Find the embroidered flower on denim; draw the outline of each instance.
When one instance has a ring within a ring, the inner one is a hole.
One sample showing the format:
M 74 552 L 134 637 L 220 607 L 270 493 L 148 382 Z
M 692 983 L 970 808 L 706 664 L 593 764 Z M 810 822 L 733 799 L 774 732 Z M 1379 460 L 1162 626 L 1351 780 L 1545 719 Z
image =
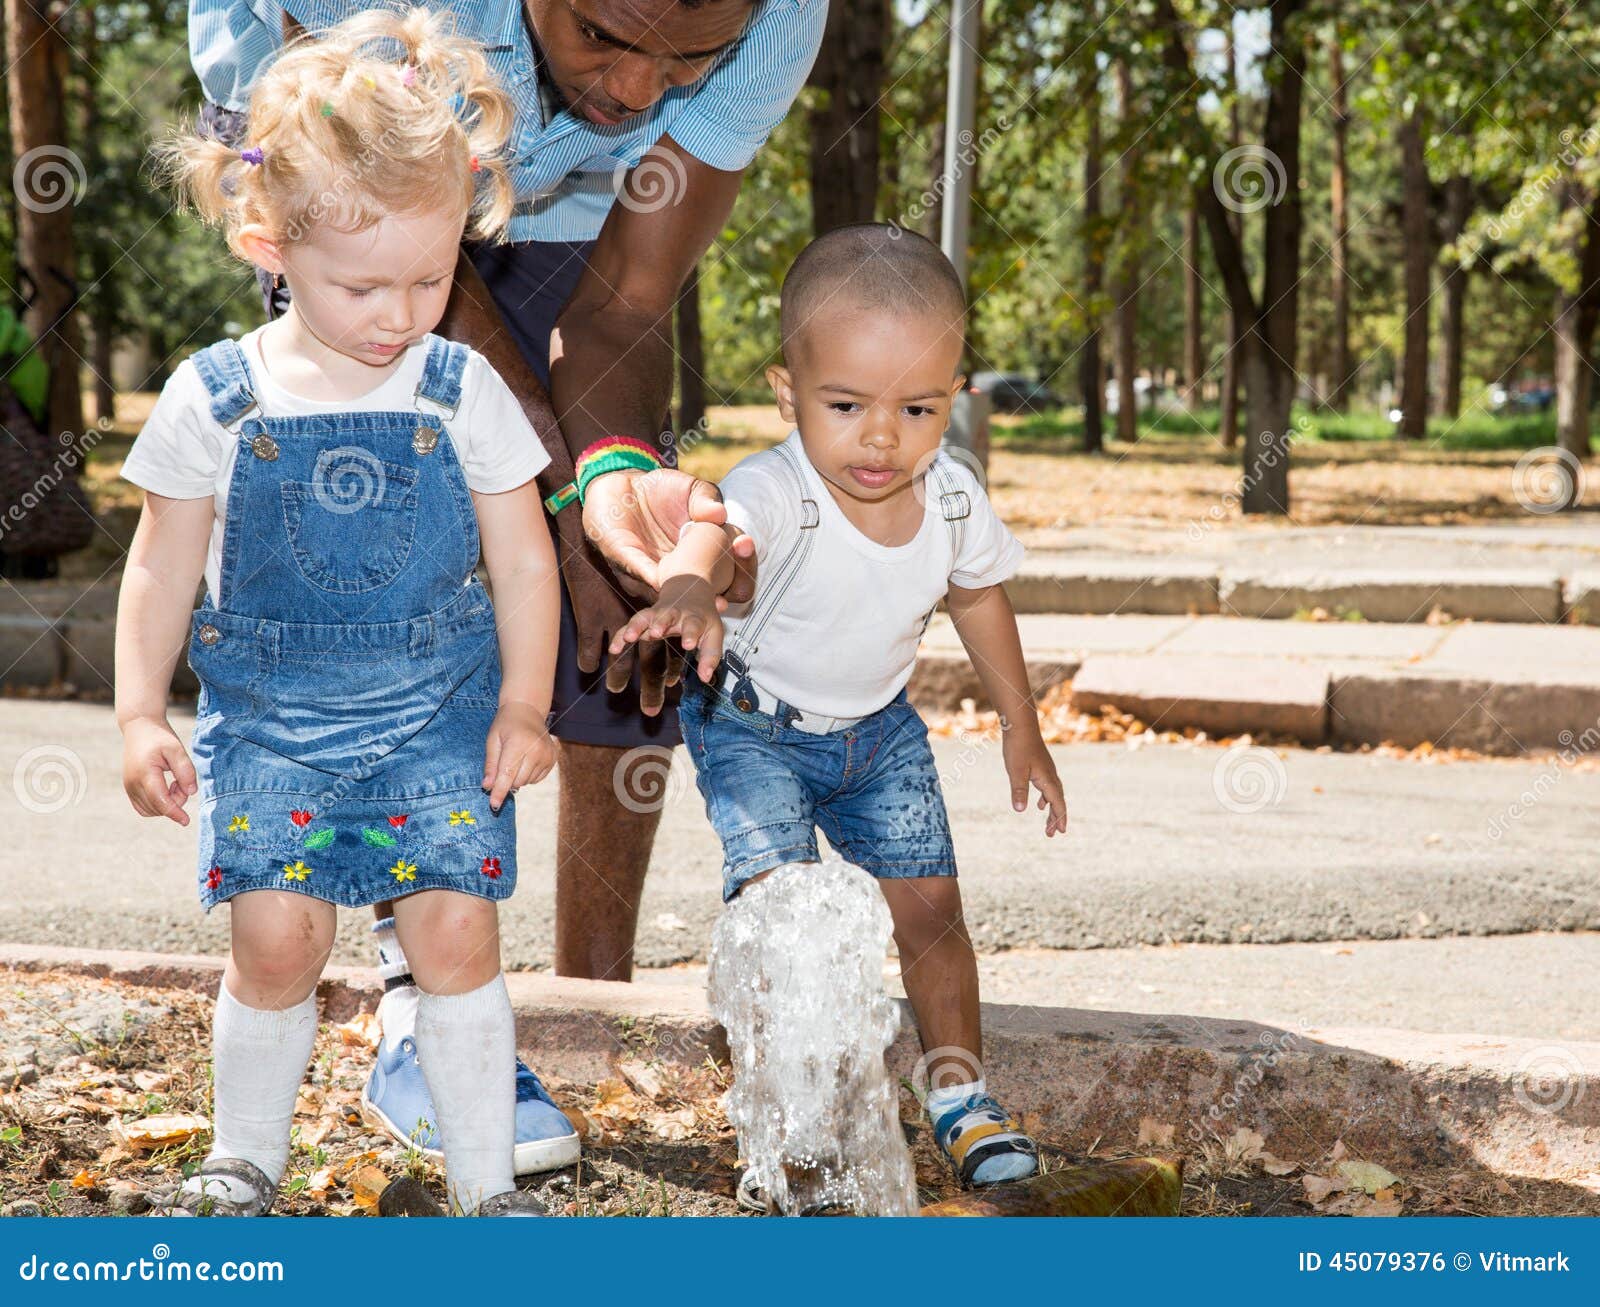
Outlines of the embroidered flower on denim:
M 397 883 L 416 881 L 416 864 L 407 862 L 404 858 L 399 858 L 393 866 L 388 869 L 390 873 L 394 875 Z
M 236 835 L 249 832 L 250 828 L 249 814 L 237 814 L 230 820 L 227 830 L 229 834 Z
M 222 870 L 220 865 L 214 865 L 208 873 L 206 883 L 208 889 L 214 890 L 220 888 L 222 880 Z
M 501 858 L 491 856 L 483 858 L 481 873 L 493 879 L 497 879 L 502 875 Z
M 451 826 L 476 824 L 476 820 L 470 810 L 453 811 L 449 811 L 449 822 Z
M 387 817 L 388 823 L 394 828 L 399 829 L 404 827 L 408 819 L 408 814 L 398 814 Z
M 303 810 L 291 810 L 289 814 L 289 818 L 294 825 L 299 828 L 303 828 L 307 826 L 313 818 L 313 813 Z
M 283 873 L 286 879 L 292 881 L 304 882 L 314 870 L 302 861 L 297 859 L 293 864 L 284 864 Z

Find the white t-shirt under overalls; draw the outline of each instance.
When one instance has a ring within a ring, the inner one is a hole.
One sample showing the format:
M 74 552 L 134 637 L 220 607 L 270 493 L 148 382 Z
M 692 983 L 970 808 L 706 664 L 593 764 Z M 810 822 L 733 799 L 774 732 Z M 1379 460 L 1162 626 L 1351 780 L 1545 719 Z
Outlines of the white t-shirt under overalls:
M 211 415 L 209 395 L 192 362 L 186 359 L 171 375 L 123 464 L 122 478 L 154 493 L 179 500 L 214 496 L 215 516 L 205 570 L 207 590 L 214 598 L 218 594 L 228 490 L 239 443 Z M 513 490 L 540 474 L 550 458 L 508 386 L 481 354 L 469 350 L 458 411 L 448 426 L 469 489 L 483 494 Z M 378 387 L 352 400 L 310 400 L 285 390 L 271 378 L 260 348 L 261 326 L 238 340 L 255 380 L 257 401 L 264 416 L 283 417 L 360 410 L 411 411 L 426 359 L 426 339 L 411 346 Z
M 730 606 L 725 616 L 728 649 L 745 652 L 751 678 L 760 690 L 803 712 L 838 719 L 862 718 L 888 705 L 909 680 L 926 623 L 951 585 L 975 589 L 1001 583 L 1017 571 L 1024 549 L 996 515 L 975 475 L 945 453 L 937 455 L 919 491 L 926 505 L 919 533 L 905 545 L 885 546 L 865 536 L 845 516 L 806 455 L 798 430 L 780 445 L 742 460 L 720 483 L 730 523 L 750 533 L 757 550 L 757 592 L 748 604 Z M 803 534 L 812 539 L 802 558 L 794 551 Z

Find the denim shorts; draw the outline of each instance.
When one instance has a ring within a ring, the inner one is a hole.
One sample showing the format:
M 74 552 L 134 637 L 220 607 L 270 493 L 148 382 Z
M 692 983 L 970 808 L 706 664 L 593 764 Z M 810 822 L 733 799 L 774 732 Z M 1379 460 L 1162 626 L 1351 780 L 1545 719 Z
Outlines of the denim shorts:
M 788 863 L 818 861 L 817 828 L 840 856 L 880 879 L 957 875 L 947 812 L 925 725 L 902 691 L 891 704 L 848 728 L 824 735 L 808 734 L 762 713 L 740 711 L 721 690 L 706 686 L 688 674 L 678 716 L 710 820 L 724 847 L 724 901 L 728 901 L 753 877 Z

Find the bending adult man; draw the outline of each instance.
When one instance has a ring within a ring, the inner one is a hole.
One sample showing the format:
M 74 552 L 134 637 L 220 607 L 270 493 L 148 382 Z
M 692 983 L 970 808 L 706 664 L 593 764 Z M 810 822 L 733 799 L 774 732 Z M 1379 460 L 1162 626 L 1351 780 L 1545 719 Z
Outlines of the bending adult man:
M 682 283 L 729 217 L 745 168 L 790 107 L 815 59 L 826 19 L 827 0 L 433 0 L 457 13 L 460 30 L 477 37 L 517 108 L 513 170 L 519 201 L 509 246 L 464 248 L 442 333 L 477 347 L 516 391 L 553 459 L 541 481 L 561 557 L 565 593 L 552 729 L 561 740 L 555 966 L 557 974 L 629 980 L 639 902 L 659 814 L 621 803 L 618 769 L 630 749 L 677 744 L 675 715 L 663 712 L 669 675 L 663 647 L 605 665 L 605 645 L 637 597 L 653 591 L 655 564 L 687 519 L 722 520 L 715 488 L 672 470 L 670 436 L 663 436 L 672 384 L 671 312 Z M 209 98 L 202 121 L 223 137 L 238 133 L 254 75 L 275 51 L 281 15 L 315 34 L 362 6 L 314 0 L 195 1 L 190 10 L 191 55 Z M 392 929 L 381 917 L 375 929 L 385 981 L 384 1042 L 364 1100 L 372 1115 L 403 1139 L 432 1111 L 406 1035 L 413 991 Z M 519 1065 L 517 1172 L 566 1166 L 578 1157 L 578 1139 L 530 1071 Z M 283 290 L 268 283 L 268 311 L 281 310 Z

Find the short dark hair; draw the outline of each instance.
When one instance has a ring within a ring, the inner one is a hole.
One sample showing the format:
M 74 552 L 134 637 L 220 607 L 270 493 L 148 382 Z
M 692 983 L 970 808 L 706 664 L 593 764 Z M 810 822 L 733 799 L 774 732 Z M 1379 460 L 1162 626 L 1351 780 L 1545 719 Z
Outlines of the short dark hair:
M 918 314 L 937 314 L 960 324 L 966 311 L 965 290 L 955 269 L 937 245 L 923 237 L 890 223 L 861 223 L 839 227 L 817 238 L 800 253 L 784 279 L 781 295 L 780 326 L 784 349 L 822 308 L 830 303 Z

